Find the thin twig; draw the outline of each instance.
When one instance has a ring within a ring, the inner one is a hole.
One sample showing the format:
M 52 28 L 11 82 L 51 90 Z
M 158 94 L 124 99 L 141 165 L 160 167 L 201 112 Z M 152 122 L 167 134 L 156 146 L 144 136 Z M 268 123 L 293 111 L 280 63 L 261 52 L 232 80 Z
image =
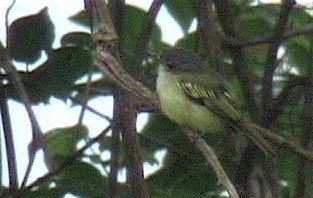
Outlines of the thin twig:
M 87 142 L 85 145 L 72 155 L 68 157 L 54 170 L 44 175 L 33 182 L 26 187 L 17 192 L 18 193 L 14 196 L 12 197 L 18 197 L 16 198 L 22 197 L 24 193 L 28 190 L 31 190 L 37 186 L 39 186 L 44 183 L 48 181 L 52 178 L 58 174 L 63 170 L 73 164 L 77 158 L 78 158 L 89 148 L 95 143 L 103 139 L 104 136 L 108 133 L 111 128 L 111 125 L 109 125 L 98 135 Z
M 311 161 L 313 161 L 313 151 L 304 149 L 304 148 L 297 144 L 287 140 L 284 138 L 274 133 L 259 126 L 252 123 L 253 127 L 257 128 L 260 133 L 266 138 L 273 142 L 275 142 L 278 147 L 283 148 L 288 148 L 292 151 L 305 158 Z
M 103 114 L 91 107 L 87 105 L 86 107 L 86 111 L 87 110 L 104 119 L 109 122 L 113 121 L 112 120 L 109 116 Z M 73 102 L 78 104 L 82 106 L 84 105 L 83 102 L 82 102 L 78 99 L 71 97 L 69 97 Z
M 143 76 L 142 71 L 140 68 L 141 64 L 142 66 L 142 61 L 145 55 L 150 37 L 154 26 L 155 24 L 156 18 L 158 14 L 162 4 L 163 4 L 164 0 L 154 0 L 151 4 L 147 14 L 146 17 L 144 25 L 140 34 L 137 41 L 135 54 L 134 59 L 132 65 L 132 74 L 133 74 L 139 79 L 137 80 L 142 80 Z
M 5 19 L 6 35 L 6 46 L 8 46 L 8 42 L 9 28 L 9 16 L 10 12 L 15 4 L 16 2 L 16 0 L 12 0 L 11 4 L 10 5 L 7 9 L 5 15 Z
M 2 124 L 3 128 L 5 141 L 6 149 L 7 162 L 8 166 L 9 178 L 9 189 L 13 191 L 17 189 L 18 187 L 18 179 L 17 172 L 16 155 L 14 145 L 13 135 L 11 122 L 7 100 L 6 91 L 2 88 L 0 95 L 0 104 Z
M 14 145 L 12 126 L 8 107 L 8 103 L 5 88 L 4 90 L 2 86 L 1 94 L 0 104 L 1 102 L 1 115 L 3 127 L 7 156 L 7 160 L 9 176 L 9 188 L 12 190 L 16 190 L 18 187 L 17 165 L 16 160 L 16 155 Z M 10 12 L 15 4 L 16 0 L 13 0 L 10 5 L 7 9 L 5 14 L 5 18 L 6 36 L 8 39 L 9 25 L 9 16 Z M 6 44 L 8 47 L 8 40 L 7 38 Z M 1 164 L 2 166 L 2 161 Z M 1 172 L 2 174 L 2 169 Z
M 17 70 L 11 61 L 6 49 L 3 46 L 1 42 L 0 43 L 0 63 L 1 67 L 5 70 L 6 73 L 10 75 L 12 82 L 16 90 L 22 99 L 24 105 L 27 113 L 30 120 L 32 132 L 32 141 L 29 145 L 28 148 L 29 160 L 28 167 L 25 174 L 22 184 L 25 184 L 31 169 L 35 156 L 36 153 L 39 148 L 41 148 L 43 140 L 43 135 L 41 131 L 40 127 L 34 112 L 32 108 L 32 104 L 30 100 L 20 77 Z
M 271 34 L 267 34 L 253 38 L 244 38 L 242 35 L 240 38 L 227 36 L 222 32 L 219 31 L 219 35 L 222 39 L 223 43 L 228 46 L 243 46 L 241 47 L 248 46 L 252 46 L 271 42 L 274 38 L 275 37 Z M 313 28 L 313 23 L 310 23 L 294 29 L 289 30 L 289 29 L 284 32 L 282 36 L 282 39 L 286 40 L 292 37 L 300 36 L 301 35 L 312 34 Z
M 213 169 L 218 179 L 218 183 L 219 183 L 225 187 L 232 198 L 239 198 L 239 196 L 233 184 L 227 175 L 214 151 L 196 132 L 189 129 L 184 129 L 183 131 L 187 134 L 191 142 L 193 142 L 196 146 L 201 152 Z
M 81 106 L 82 106 L 79 116 L 78 123 L 77 123 L 78 125 L 82 125 L 84 116 L 88 105 L 88 100 L 90 93 L 92 81 L 92 73 L 91 73 L 93 66 L 93 64 L 90 64 L 89 67 L 89 71 L 86 85 L 85 86 L 85 90 L 83 98 L 83 101 Z

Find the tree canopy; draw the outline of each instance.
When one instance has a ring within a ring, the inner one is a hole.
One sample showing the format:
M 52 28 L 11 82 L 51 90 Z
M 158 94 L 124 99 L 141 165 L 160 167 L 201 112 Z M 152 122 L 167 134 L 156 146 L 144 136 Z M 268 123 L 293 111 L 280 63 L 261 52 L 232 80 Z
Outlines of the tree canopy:
M 61 46 L 56 49 L 52 47 L 54 36 L 54 27 L 46 8 L 31 15 L 17 19 L 7 27 L 7 44 L 0 43 L 0 65 L 3 69 L 1 85 L 0 109 L 9 170 L 9 186 L 1 184 L 0 197 L 61 197 L 69 193 L 81 197 L 132 197 L 136 198 L 157 197 L 179 197 L 183 198 L 222 197 L 228 192 L 232 197 L 313 197 L 312 163 L 313 157 L 313 55 L 313 19 L 311 9 L 292 0 L 283 0 L 279 3 L 266 3 L 250 0 L 153 0 L 147 11 L 121 1 L 85 0 L 85 9 L 72 16 L 70 21 L 90 29 L 90 33 L 80 32 L 69 32 L 60 39 Z M 175 47 L 187 49 L 198 54 L 203 62 L 217 71 L 234 87 L 238 102 L 254 124 L 265 129 L 263 135 L 275 149 L 275 158 L 267 158 L 250 142 L 226 124 L 208 134 L 190 132 L 169 120 L 161 111 L 155 89 L 157 63 L 149 54 Z M 29 148 L 30 160 L 28 172 L 32 170 L 32 162 L 34 155 L 39 149 L 43 149 L 48 173 L 32 183 L 27 183 L 28 171 L 22 183 L 17 182 L 16 163 L 12 134 L 23 131 L 12 131 L 7 102 L 12 99 L 24 104 L 30 118 L 33 134 Z M 83 107 L 80 121 L 75 125 L 42 132 L 32 112 L 31 104 L 47 103 L 52 96 Z M 173 46 L 162 41 L 162 28 L 155 22 L 162 4 L 181 28 L 184 34 Z M 103 131 L 95 137 L 90 137 L 88 128 L 81 123 L 85 111 L 91 111 L 109 122 L 109 126 L 103 126 Z M 113 118 L 103 115 L 87 105 L 89 100 L 99 96 L 114 97 Z M 159 170 L 146 177 L 143 168 L 143 163 L 159 164 L 155 154 L 159 151 L 167 151 Z M 43 50 L 47 55 L 47 60 L 33 70 L 16 70 L 13 60 L 29 64 L 37 62 Z M 142 112 L 150 112 L 149 119 L 141 132 L 136 129 L 137 115 Z M 117 175 L 126 168 L 127 182 L 119 182 Z M 97 149 L 86 153 L 91 145 L 98 145 Z M 92 75 L 103 74 L 100 79 L 93 80 Z M 110 153 L 110 159 L 103 159 L 103 153 Z M 190 30 L 193 23 L 197 23 L 197 28 Z M 221 176 L 218 170 L 223 170 L 226 174 Z

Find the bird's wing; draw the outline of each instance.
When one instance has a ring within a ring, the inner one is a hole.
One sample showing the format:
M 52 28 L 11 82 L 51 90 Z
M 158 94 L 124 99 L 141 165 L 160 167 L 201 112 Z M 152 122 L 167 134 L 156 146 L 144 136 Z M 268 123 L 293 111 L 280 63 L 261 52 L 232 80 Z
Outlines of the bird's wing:
M 238 109 L 238 108 L 229 90 L 227 85 L 221 77 L 217 75 L 208 75 L 204 73 L 202 74 L 197 74 L 196 76 L 188 77 L 184 76 L 178 81 L 178 85 L 185 93 L 188 97 L 196 102 L 200 105 L 207 106 L 208 110 L 217 115 L 220 119 L 225 119 L 232 122 L 237 122 L 241 120 L 242 116 Z

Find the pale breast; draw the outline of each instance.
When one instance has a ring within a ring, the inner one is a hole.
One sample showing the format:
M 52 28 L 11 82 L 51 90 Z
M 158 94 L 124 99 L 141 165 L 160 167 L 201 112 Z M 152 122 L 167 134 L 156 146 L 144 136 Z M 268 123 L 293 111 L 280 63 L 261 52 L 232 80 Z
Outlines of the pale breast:
M 190 100 L 178 86 L 176 76 L 168 73 L 163 73 L 158 76 L 157 83 L 157 92 L 159 96 L 161 107 L 163 111 L 169 118 L 178 123 L 182 125 L 187 126 L 200 131 L 214 131 L 221 126 L 216 116 L 211 113 L 205 106 L 197 104 Z

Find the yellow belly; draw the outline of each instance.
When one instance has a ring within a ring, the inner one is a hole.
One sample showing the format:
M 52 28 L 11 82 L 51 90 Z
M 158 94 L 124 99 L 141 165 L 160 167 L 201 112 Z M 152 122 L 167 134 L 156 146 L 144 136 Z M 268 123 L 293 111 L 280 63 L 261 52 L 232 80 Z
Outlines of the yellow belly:
M 160 100 L 162 111 L 171 119 L 179 124 L 204 132 L 207 131 L 214 132 L 220 127 L 220 123 L 216 116 L 209 111 L 205 106 L 199 105 L 190 100 L 178 86 L 176 82 L 177 82 L 176 76 L 168 73 L 164 73 L 158 76 L 157 85 L 157 92 Z M 161 92 L 158 90 L 162 90 Z

